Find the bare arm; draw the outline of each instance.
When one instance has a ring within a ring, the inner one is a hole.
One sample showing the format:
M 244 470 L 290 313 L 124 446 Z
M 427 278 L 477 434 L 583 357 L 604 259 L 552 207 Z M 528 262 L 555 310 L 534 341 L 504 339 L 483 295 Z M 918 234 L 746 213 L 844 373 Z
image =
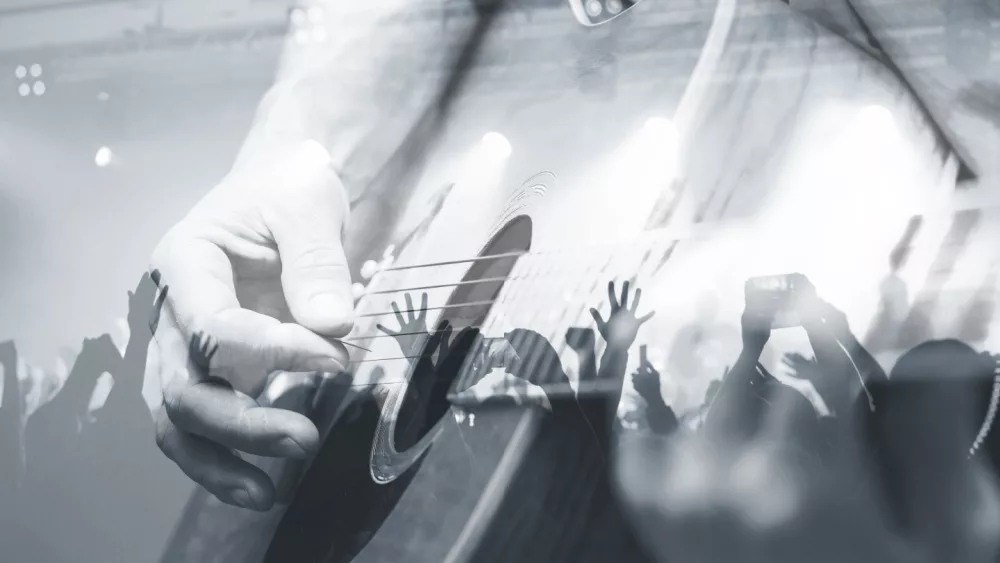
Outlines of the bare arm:
M 371 0 L 364 2 L 312 1 L 302 3 L 301 23 L 292 23 L 275 84 L 262 100 L 253 125 L 237 159 L 235 168 L 253 161 L 257 155 L 277 147 L 298 145 L 310 139 L 318 142 L 329 151 L 333 165 L 353 197 L 386 160 L 435 94 L 443 72 L 454 55 L 452 48 L 460 43 L 471 26 L 471 9 L 450 16 L 445 8 L 468 6 L 467 0 Z
M 19 381 L 17 375 L 17 354 L 15 346 L 12 341 L 0 343 L 0 364 L 2 364 L 4 371 L 4 382 L 2 403 L 0 403 L 0 407 L 7 413 L 11 413 L 12 419 L 19 421 L 21 416 L 21 402 Z

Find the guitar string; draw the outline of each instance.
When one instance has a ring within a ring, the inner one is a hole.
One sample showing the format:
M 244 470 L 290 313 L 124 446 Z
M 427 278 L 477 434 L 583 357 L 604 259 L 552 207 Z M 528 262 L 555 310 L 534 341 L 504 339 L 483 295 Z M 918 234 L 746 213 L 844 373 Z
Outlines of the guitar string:
M 526 281 L 545 280 L 551 280 L 554 276 L 543 274 L 528 276 L 521 276 L 509 278 L 488 278 L 480 280 L 469 280 L 462 282 L 410 288 L 403 288 L 379 291 L 378 294 L 386 294 L 406 292 L 417 289 L 432 288 L 441 288 L 503 282 L 505 286 L 512 287 L 518 284 Z M 502 301 L 495 299 L 491 300 L 474 301 L 438 306 L 431 306 L 421 309 L 411 308 L 399 309 L 399 314 L 413 313 L 417 314 L 427 311 L 436 310 L 440 311 L 468 307 L 482 307 L 491 306 Z M 348 336 L 341 340 L 344 342 L 355 342 L 390 336 L 379 333 L 356 336 Z M 390 317 L 396 316 L 396 310 L 391 311 L 381 311 L 359 315 L 359 318 L 367 318 Z M 394 333 L 394 335 L 403 335 L 422 334 L 423 332 L 415 333 Z M 595 291 L 597 287 L 592 287 L 591 292 Z

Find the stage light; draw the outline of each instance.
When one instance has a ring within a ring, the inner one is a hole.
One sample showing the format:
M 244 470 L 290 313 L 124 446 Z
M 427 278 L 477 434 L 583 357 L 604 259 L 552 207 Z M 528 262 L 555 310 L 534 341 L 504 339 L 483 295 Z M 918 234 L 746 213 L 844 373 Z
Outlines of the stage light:
M 369 260 L 364 262 L 361 268 L 360 273 L 363 279 L 370 280 L 378 272 L 379 266 L 377 262 L 373 260 Z
M 622 4 L 620 0 L 608 0 L 607 4 L 607 8 L 609 12 L 613 15 L 620 13 L 622 9 Z
M 670 119 L 662 117 L 652 117 L 646 121 L 644 126 L 645 130 L 653 135 L 655 139 L 659 140 L 670 141 L 675 139 L 680 135 L 676 126 Z
M 482 144 L 487 154 L 498 159 L 504 159 L 510 156 L 512 152 L 512 148 L 508 140 L 502 134 L 495 132 L 488 132 L 482 139 Z
M 361 283 L 354 283 L 351 287 L 353 296 L 355 299 L 359 299 L 365 294 L 366 290 L 366 286 Z
M 880 105 L 874 104 L 863 107 L 859 113 L 860 120 L 868 127 L 879 132 L 883 132 L 895 126 L 895 119 L 893 114 L 887 107 Z
M 19 94 L 23 97 L 30 95 L 31 91 L 31 87 L 27 84 L 25 83 L 21 83 L 18 89 Z
M 307 19 L 307 15 L 305 11 L 299 8 L 296 8 L 291 11 L 290 15 L 290 19 L 293 24 L 297 26 L 301 26 L 306 24 Z
M 319 142 L 313 139 L 308 139 L 301 144 L 301 154 L 304 159 L 307 166 L 314 167 L 325 167 L 329 165 L 332 159 L 328 150 Z
M 101 146 L 98 150 L 95 156 L 95 163 L 97 166 L 102 168 L 108 166 L 111 162 L 113 154 L 110 148 L 105 146 Z
M 41 65 L 36 63 L 30 67 L 30 72 L 31 76 L 37 78 L 41 76 L 43 70 Z
M 36 96 L 40 96 L 45 94 L 46 90 L 45 84 L 41 81 L 34 82 L 33 91 Z
M 591 17 L 595 17 L 600 15 L 603 11 L 603 7 L 598 0 L 589 0 L 586 4 L 586 9 L 588 13 Z
M 17 79 L 23 79 L 27 76 L 28 70 L 24 65 L 18 65 L 15 69 L 15 75 Z
M 294 38 L 295 42 L 301 45 L 308 43 L 310 38 L 310 32 L 304 29 L 300 29 L 294 32 Z

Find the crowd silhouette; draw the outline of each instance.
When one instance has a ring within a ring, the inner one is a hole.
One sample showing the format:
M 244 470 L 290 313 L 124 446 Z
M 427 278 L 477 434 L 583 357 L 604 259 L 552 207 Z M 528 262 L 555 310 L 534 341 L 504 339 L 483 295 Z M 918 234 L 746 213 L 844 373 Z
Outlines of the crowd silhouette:
M 772 328 L 748 307 L 742 318 L 743 348 L 734 363 L 710 390 L 693 427 L 685 427 L 661 394 L 659 373 L 644 356 L 632 377 L 635 390 L 643 397 L 647 430 L 669 442 L 669 455 L 691 455 L 693 444 L 711 452 L 699 461 L 702 471 L 737 481 L 748 471 L 748 459 L 754 459 L 778 475 L 779 487 L 768 493 L 767 478 L 757 479 L 750 506 L 738 506 L 740 493 L 731 485 L 723 494 L 729 504 L 708 517 L 700 508 L 684 508 L 659 522 L 669 545 L 658 550 L 670 560 L 719 561 L 841 561 L 864 552 L 870 561 L 995 561 L 1000 552 L 1000 487 L 997 483 L 1000 437 L 993 427 L 1000 397 L 1000 368 L 996 358 L 955 339 L 927 340 L 899 356 L 888 376 L 868 350 L 853 334 L 842 312 L 817 298 L 801 320 L 813 350 L 813 358 L 797 352 L 784 354 L 781 365 L 794 379 L 811 383 L 829 410 L 824 413 L 803 393 L 775 378 L 759 360 Z M 958 331 L 980 341 L 986 336 L 995 293 L 992 270 L 956 323 Z M 899 327 L 906 313 L 900 305 L 898 283 L 884 296 L 875 323 L 883 328 Z M 788 494 L 787 513 L 769 523 L 766 506 L 776 497 Z M 856 536 L 850 531 L 863 512 L 879 514 L 864 524 L 870 528 Z M 875 346 L 886 346 L 886 336 L 875 330 L 869 336 Z M 902 253 L 894 252 L 891 279 L 896 279 Z M 706 535 L 728 538 L 724 542 L 705 540 L 699 533 L 699 521 Z M 931 331 L 922 322 L 924 337 Z M 858 498 L 868 503 L 862 510 Z
M 662 374 L 652 364 L 643 345 L 630 383 L 641 398 L 646 429 L 677 456 L 693 443 L 708 452 L 705 472 L 733 477 L 719 480 L 731 503 L 713 516 L 664 509 L 655 517 L 667 547 L 637 533 L 615 493 L 612 456 L 620 428 L 616 414 L 625 386 L 629 352 L 649 315 L 637 316 L 641 290 L 631 295 L 626 281 L 619 292 L 609 283 L 610 315 L 591 310 L 596 328 L 568 328 L 565 343 L 579 356 L 579 379 L 619 382 L 602 394 L 548 393 L 549 389 L 569 389 L 569 379 L 554 345 L 536 331 L 516 328 L 500 338 L 486 338 L 474 327 L 455 332 L 447 320 L 431 331 L 426 327 L 427 294 L 417 309 L 406 294 L 406 314 L 393 302 L 398 328 L 377 327 L 397 341 L 413 372 L 395 427 L 395 446 L 402 451 L 415 445 L 452 407 L 446 391 L 470 362 L 477 374 L 503 368 L 506 388 L 467 410 L 484 429 L 513 410 L 537 407 L 527 398 L 530 385 L 545 389 L 545 417 L 511 486 L 519 491 L 500 500 L 494 526 L 476 547 L 475 560 L 574 561 L 738 560 L 743 561 L 836 560 L 844 551 L 833 544 L 851 524 L 853 498 L 877 507 L 882 528 L 868 536 L 873 560 L 901 560 L 897 548 L 874 545 L 904 542 L 923 561 L 993 561 L 1000 552 L 1000 532 L 981 522 L 985 513 L 1000 519 L 1000 486 L 995 475 L 1000 459 L 1000 434 L 992 430 L 1000 401 L 1000 369 L 996 358 L 956 339 L 926 340 L 901 355 L 887 375 L 868 347 L 888 346 L 883 334 L 871 330 L 864 345 L 853 333 L 843 312 L 814 295 L 799 314 L 813 354 L 785 353 L 779 367 L 814 388 L 821 402 L 774 376 L 761 358 L 772 333 L 771 316 L 748 306 L 740 322 L 741 350 L 708 386 L 700 407 L 678 414 L 664 397 L 662 384 L 686 366 L 704 372 L 705 363 L 692 356 L 706 337 L 694 329 L 681 331 Z M 15 343 L 0 342 L 3 390 L 0 406 L 0 532 L 6 561 L 120 561 L 123 554 L 147 553 L 156 541 L 144 516 L 163 502 L 155 481 L 179 473 L 164 462 L 154 443 L 154 423 L 141 393 L 148 352 L 166 290 L 157 295 L 156 274 L 144 276 L 129 297 L 130 338 L 122 355 L 107 334 L 85 341 L 63 387 L 28 418 Z M 310 465 L 289 510 L 270 543 L 263 533 L 260 546 L 274 562 L 292 554 L 304 561 L 350 561 L 393 510 L 407 484 L 373 485 L 366 466 L 344 462 L 367 457 L 382 405 L 374 398 L 358 401 Z M 995 267 L 957 322 L 959 334 L 982 340 L 993 309 Z M 897 273 L 906 252 L 896 251 L 875 324 L 898 328 L 905 317 Z M 742 496 L 735 468 L 756 457 L 777 473 L 771 480 L 754 481 L 755 495 Z M 115 380 L 104 405 L 90 413 L 93 392 L 105 371 Z M 760 500 L 793 491 L 783 516 Z M 212 356 L 212 341 L 201 335 L 192 342 L 192 356 Z M 367 507 L 364 515 L 342 512 L 344 504 Z M 598 334 L 608 344 L 599 359 L 595 351 Z M 705 541 L 704 529 L 724 541 Z M 671 481 L 671 464 L 664 467 L 664 482 Z M 331 541 L 337 542 L 338 555 L 330 560 Z M 767 488 L 778 479 L 785 493 Z
M 4 373 L 4 391 L 0 411 L 0 518 L 4 561 L 19 563 L 79 561 L 92 562 L 156 560 L 156 551 L 176 514 L 176 507 L 165 508 L 163 487 L 176 487 L 177 479 L 162 460 L 153 440 L 152 416 L 142 394 L 149 345 L 163 299 L 155 299 L 157 273 L 143 275 L 134 292 L 129 291 L 129 340 L 122 355 L 108 334 L 85 340 L 64 384 L 53 397 L 26 417 L 26 404 L 32 378 L 23 378 L 29 385 L 20 384 L 16 346 L 10 341 L 0 343 L 0 360 Z M 91 413 L 92 398 L 103 373 L 111 374 L 114 382 L 102 406 Z

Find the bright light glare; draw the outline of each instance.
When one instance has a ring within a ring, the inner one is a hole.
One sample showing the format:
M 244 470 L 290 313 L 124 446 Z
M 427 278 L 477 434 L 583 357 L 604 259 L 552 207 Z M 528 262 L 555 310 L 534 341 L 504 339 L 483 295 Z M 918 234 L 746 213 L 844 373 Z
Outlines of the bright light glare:
M 305 25 L 307 16 L 304 10 L 297 8 L 292 10 L 290 17 L 292 23 L 297 26 Z
M 601 166 L 598 175 L 607 186 L 628 186 L 630 198 L 613 198 L 610 193 L 595 194 L 594 202 L 600 201 L 601 212 L 615 225 L 605 232 L 605 236 L 631 238 L 637 234 L 636 229 L 641 229 L 649 215 L 661 199 L 676 197 L 670 188 L 678 173 L 679 159 L 680 135 L 676 126 L 671 120 L 657 116 L 649 119 L 611 154 L 607 164 Z
M 98 150 L 95 156 L 95 164 L 99 167 L 104 167 L 108 166 L 111 162 L 113 154 L 110 148 L 106 146 L 101 146 Z
M 895 126 L 895 119 L 893 113 L 887 108 L 881 105 L 873 104 L 862 108 L 859 112 L 859 120 L 873 129 L 882 132 L 891 129 Z
M 313 139 L 307 139 L 302 146 L 303 154 L 311 161 L 315 162 L 320 165 L 325 166 L 329 164 L 331 157 L 326 148 L 319 142 Z
M 318 6 L 314 6 L 308 10 L 308 18 L 310 22 L 314 24 L 318 24 L 322 22 L 324 17 L 324 12 L 322 8 Z
M 31 91 L 31 87 L 27 84 L 23 83 L 19 86 L 18 91 L 19 93 L 22 97 L 30 95 Z
M 30 71 L 31 76 L 36 78 L 42 76 L 42 66 L 36 63 L 31 66 Z
M 679 132 L 676 126 L 671 120 L 661 117 L 651 117 L 645 124 L 644 128 L 646 132 L 650 136 L 649 140 L 657 143 L 672 144 L 676 142 L 679 137 Z
M 38 96 L 45 94 L 46 90 L 46 86 L 43 81 L 39 81 L 34 83 L 33 89 L 34 93 Z
M 490 132 L 485 134 L 482 140 L 482 144 L 488 155 L 500 159 L 504 159 L 510 156 L 512 152 L 512 148 L 506 137 L 499 133 L 495 132 Z
M 365 279 L 371 279 L 378 272 L 379 266 L 377 262 L 373 260 L 367 260 L 362 266 L 360 272 L 361 276 Z
M 310 36 L 309 31 L 302 29 L 296 31 L 294 35 L 294 39 L 298 44 L 303 45 L 309 42 Z
M 353 283 L 352 286 L 352 293 L 355 299 L 359 299 L 365 294 L 366 288 L 365 284 L 357 283 Z
M 15 69 L 15 74 L 16 78 L 21 79 L 26 78 L 28 70 L 24 65 L 18 65 Z

